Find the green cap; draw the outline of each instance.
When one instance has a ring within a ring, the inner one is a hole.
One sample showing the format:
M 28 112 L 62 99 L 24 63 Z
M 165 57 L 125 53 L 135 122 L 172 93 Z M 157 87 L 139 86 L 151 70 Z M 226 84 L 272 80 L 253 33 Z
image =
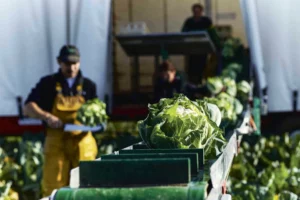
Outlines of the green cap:
M 59 54 L 58 59 L 63 62 L 73 62 L 75 63 L 80 61 L 80 56 L 79 51 L 77 47 L 73 45 L 64 45 L 61 49 Z

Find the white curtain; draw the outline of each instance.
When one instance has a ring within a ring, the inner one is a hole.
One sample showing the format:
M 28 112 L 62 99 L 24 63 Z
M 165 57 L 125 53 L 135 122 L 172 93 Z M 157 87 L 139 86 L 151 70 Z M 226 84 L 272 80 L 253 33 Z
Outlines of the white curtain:
M 299 76 L 300 70 L 299 66 L 300 56 L 300 43 L 298 39 L 300 31 L 300 21 L 297 15 L 297 6 L 300 5 L 300 2 L 296 0 L 288 0 L 284 1 L 280 0 L 241 0 L 241 5 L 245 5 L 243 10 L 245 23 L 248 27 L 247 34 L 253 40 L 250 40 L 249 44 L 253 54 L 261 54 L 263 62 L 262 71 L 258 70 L 260 73 L 265 75 L 268 89 L 268 107 L 270 112 L 287 112 L 293 110 L 293 91 L 299 91 L 300 85 Z M 257 57 L 253 62 L 258 62 Z M 298 107 L 299 109 L 300 96 L 298 102 Z M 257 18 L 257 20 L 253 20 L 253 18 Z M 255 66 L 259 68 L 261 65 Z
M 299 41 L 300 33 L 300 27 L 299 9 L 296 8 L 300 6 L 300 1 L 294 0 L 289 0 L 285 11 L 285 15 L 288 17 L 287 24 L 288 28 L 285 30 L 286 34 L 285 36 L 288 41 L 287 42 L 284 46 L 286 49 L 286 54 L 287 52 L 286 59 L 288 63 L 289 61 L 289 76 L 292 77 L 293 90 L 299 91 L 298 92 L 298 104 L 297 109 L 299 112 L 300 108 L 300 39 Z
M 83 74 L 91 79 L 96 81 L 97 85 L 97 91 L 100 99 L 104 100 L 104 96 L 107 94 L 112 100 L 112 88 L 113 80 L 112 75 L 113 73 L 111 63 L 111 42 L 112 37 L 110 29 L 110 12 L 111 0 L 70 0 L 71 4 L 71 43 L 75 44 L 80 50 L 82 58 L 81 61 L 81 67 Z
M 66 21 L 67 23 L 66 4 L 66 0 L 53 0 L 49 1 L 31 0 L 24 1 L 16 0 L 0 0 L 0 51 L 0 116 L 10 116 L 18 114 L 16 102 L 16 97 L 21 96 L 25 99 L 33 86 L 38 82 L 41 77 L 59 70 L 56 62 L 56 58 L 62 45 L 66 44 L 67 40 Z M 110 44 L 108 39 L 109 33 L 110 10 L 111 0 L 91 0 L 87 1 L 71 0 L 70 8 L 71 14 L 71 43 L 78 45 L 80 51 L 82 56 L 81 66 L 84 75 L 96 82 L 97 86 L 97 91 L 99 98 L 103 99 L 105 94 L 111 95 L 112 83 L 111 85 L 112 73 L 108 58 L 111 56 L 107 50 Z M 81 1 L 79 16 L 76 5 Z M 75 40 L 74 35 L 77 35 Z
M 259 85 L 260 92 L 260 96 L 262 96 L 262 90 L 267 87 L 266 78 L 264 68 L 264 61 L 262 51 L 261 40 L 260 36 L 258 19 L 256 6 L 256 2 L 254 1 L 250 1 L 240 0 L 240 3 L 242 11 L 244 23 L 247 35 L 247 40 L 251 47 L 251 56 L 252 64 L 256 72 L 257 77 Z

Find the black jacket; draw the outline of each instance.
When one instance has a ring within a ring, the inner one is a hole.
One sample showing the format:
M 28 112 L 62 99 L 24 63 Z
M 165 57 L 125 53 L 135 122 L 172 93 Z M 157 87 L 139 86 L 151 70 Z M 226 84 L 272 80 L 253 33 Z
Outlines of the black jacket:
M 175 78 L 173 82 L 171 83 L 162 79 L 163 78 L 157 78 L 155 84 L 154 88 L 155 98 L 155 102 L 157 102 L 162 98 L 171 98 L 173 97 L 175 93 L 183 93 L 184 88 L 185 84 L 185 79 L 184 74 L 180 73 L 181 72 L 176 72 Z
M 83 89 L 82 93 L 85 100 L 89 100 L 97 97 L 96 92 L 96 86 L 94 82 L 93 82 L 89 79 L 83 77 L 81 72 L 78 74 L 72 87 L 73 88 L 69 88 L 68 84 L 65 78 L 59 69 L 59 72 L 52 75 L 47 75 L 49 76 L 42 77 L 35 87 L 32 90 L 27 99 L 25 103 L 26 104 L 30 102 L 35 102 L 42 109 L 46 111 L 51 112 L 54 102 L 55 98 L 57 94 L 56 89 L 56 83 L 58 82 L 60 83 L 62 87 L 62 91 L 63 95 L 68 96 L 76 95 L 77 93 L 76 86 L 79 84 L 80 80 L 83 80 Z
M 201 17 L 199 21 L 194 21 L 196 20 L 192 17 L 188 18 L 185 22 L 182 28 L 182 32 L 198 31 L 202 31 L 207 29 L 211 27 L 212 26 L 212 22 L 210 18 L 204 16 L 202 17 Z

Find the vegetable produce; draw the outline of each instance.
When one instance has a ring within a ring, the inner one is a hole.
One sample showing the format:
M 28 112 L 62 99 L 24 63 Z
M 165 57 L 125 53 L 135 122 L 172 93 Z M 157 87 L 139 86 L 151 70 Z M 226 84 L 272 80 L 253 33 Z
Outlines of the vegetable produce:
M 225 77 L 232 78 L 230 79 L 236 80 L 236 79 L 239 73 L 240 74 L 242 70 L 242 65 L 241 65 L 237 63 L 232 63 L 228 65 L 223 69 L 222 74 L 222 76 Z
M 40 181 L 42 177 L 43 156 L 42 151 L 43 153 L 42 147 L 42 143 L 40 142 L 35 142 L 28 141 L 21 143 L 20 148 L 21 155 L 20 158 L 20 164 L 23 168 L 23 173 L 25 178 L 24 181 L 24 185 L 23 189 L 24 191 L 34 189 L 39 187 Z
M 251 87 L 249 83 L 243 80 L 244 81 L 239 82 L 237 85 L 237 96 L 240 100 L 244 102 L 245 100 L 246 102 L 249 96 L 250 90 L 251 92 Z
M 231 188 L 233 196 L 236 199 L 245 197 L 246 193 L 245 189 L 237 186 L 242 181 L 245 185 L 257 187 L 264 187 L 267 192 L 265 196 L 255 196 L 255 199 L 272 199 L 275 195 L 279 195 L 279 199 L 298 199 L 300 196 L 299 184 L 300 186 L 300 171 L 299 167 L 300 161 L 300 145 L 299 140 L 291 139 L 287 133 L 281 136 L 273 136 L 269 138 L 262 137 L 257 139 L 256 144 L 251 144 L 246 141 L 243 141 L 240 153 L 234 161 L 230 175 L 232 184 L 232 188 Z
M 222 53 L 223 57 L 224 57 L 228 59 L 233 58 L 235 56 L 236 52 L 238 49 L 242 44 L 240 40 L 241 39 L 235 38 L 231 38 L 226 40 L 223 46 Z
M 210 92 L 214 95 L 215 95 L 221 92 L 224 86 L 223 85 L 222 79 L 219 77 L 210 77 L 212 78 L 208 78 L 207 82 L 207 86 Z
M 15 191 L 11 189 L 12 183 L 12 181 L 8 181 L 7 183 L 4 181 L 0 181 L 0 199 L 3 200 L 17 200 L 19 199 L 19 195 Z
M 42 146 L 41 142 L 23 141 L 18 137 L 9 137 L 4 140 L 5 145 L 1 145 L 5 148 L 0 148 L 0 197 L 2 197 L 6 200 L 17 200 L 19 196 L 26 200 L 29 199 L 38 199 L 39 197 L 40 184 L 42 172 L 43 159 Z M 11 146 L 15 147 L 12 149 L 9 147 Z
M 237 118 L 235 111 L 234 113 L 234 108 L 232 104 L 228 101 L 216 98 L 207 98 L 206 101 L 212 104 L 215 104 L 219 108 L 221 112 L 222 120 L 221 127 L 226 127 L 226 126 L 235 122 Z
M 108 119 L 108 117 L 106 113 L 106 104 L 100 101 L 99 99 L 95 98 L 96 99 L 89 100 L 84 104 L 82 106 L 78 111 L 77 116 L 77 120 L 81 123 L 88 126 L 96 126 L 102 123 L 106 123 Z
M 238 74 L 242 72 L 242 65 L 241 65 L 237 63 L 232 63 L 228 65 L 224 68 L 230 71 L 233 71 Z
M 232 79 L 236 80 L 237 76 L 237 73 L 236 72 L 229 69 L 225 69 L 223 70 L 221 75 L 224 77 L 228 77 Z
M 280 193 L 279 196 L 279 200 L 297 200 L 299 199 L 297 195 L 291 192 L 285 191 L 284 191 Z
M 217 96 L 218 99 L 226 101 L 230 103 L 230 105 L 231 103 L 234 109 L 234 112 L 238 115 L 242 113 L 243 107 L 241 103 L 240 103 L 238 99 L 235 98 L 224 92 L 223 92 Z
M 226 93 L 233 97 L 235 97 L 237 92 L 237 89 L 236 84 L 234 80 L 235 79 L 232 79 L 227 77 L 222 79 L 223 85 L 224 85 L 226 89 Z
M 9 200 L 13 199 L 12 197 L 11 199 L 12 188 L 11 188 L 14 181 L 18 181 L 18 177 L 20 173 L 21 167 L 14 163 L 12 160 L 8 158 L 6 154 L 2 148 L 0 148 L 0 199 Z
M 235 98 L 231 96 L 226 93 L 223 92 L 214 98 L 206 98 L 205 100 L 210 103 L 213 104 L 215 104 L 220 109 L 222 117 L 222 121 L 221 126 L 223 128 L 227 127 L 229 125 L 234 125 L 236 122 L 239 114 L 240 115 L 242 113 L 243 109 L 243 105 Z
M 34 136 L 29 132 L 22 137 L 32 139 L 33 141 L 24 140 L 20 137 L 0 137 L 0 200 L 16 200 L 20 199 L 25 200 L 40 199 L 41 180 L 43 161 L 43 150 L 41 142 L 35 140 L 40 140 L 39 134 L 35 133 Z M 99 150 L 99 155 L 108 154 L 116 150 L 126 147 L 135 143 L 140 142 L 140 140 L 137 128 L 137 122 L 118 121 L 116 122 L 109 122 L 107 130 L 104 133 L 95 135 Z M 42 132 L 40 136 L 44 135 Z
M 235 97 L 237 93 L 237 88 L 235 80 L 231 78 L 227 77 L 211 77 L 213 78 L 208 78 L 207 83 L 207 87 L 210 92 L 215 96 L 221 93 L 221 92 L 225 92 L 230 95 L 230 96 Z
M 213 122 L 215 122 L 218 127 L 221 123 L 222 119 L 222 115 L 220 110 L 217 105 L 209 103 L 207 103 L 207 107 L 209 112 L 210 118 Z
M 225 144 L 226 143 L 222 132 L 215 122 L 220 121 L 220 119 L 217 119 L 218 114 L 214 115 L 217 110 L 209 110 L 206 101 L 192 101 L 183 95 L 181 94 L 169 99 L 165 98 L 160 100 L 158 104 L 153 104 L 148 106 L 149 113 L 146 119 L 138 122 L 138 126 L 139 132 L 142 138 L 147 145 L 152 148 L 204 148 L 205 154 L 205 158 L 213 158 L 220 153 Z M 212 121 L 213 118 L 216 121 Z

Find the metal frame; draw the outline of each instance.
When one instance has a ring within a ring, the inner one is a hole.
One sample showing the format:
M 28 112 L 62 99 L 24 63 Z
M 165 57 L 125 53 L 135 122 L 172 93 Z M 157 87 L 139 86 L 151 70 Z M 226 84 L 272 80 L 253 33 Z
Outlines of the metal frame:
M 124 49 L 128 56 L 132 57 L 131 60 L 132 69 L 131 74 L 131 87 L 135 96 L 139 93 L 139 87 L 140 83 L 139 76 L 139 56 L 154 56 L 155 58 L 154 63 L 155 61 L 155 71 L 156 73 L 159 66 L 160 57 L 162 51 L 168 51 L 168 45 L 174 45 L 179 42 L 180 39 L 182 43 L 183 42 L 193 43 L 196 42 L 203 42 L 209 45 L 211 49 L 207 51 L 216 52 L 216 48 L 209 35 L 206 31 L 198 31 L 200 32 L 176 33 L 167 33 L 163 34 L 159 33 L 144 34 L 121 35 L 117 35 L 117 39 L 118 39 L 123 49 Z M 138 51 L 138 49 L 143 49 L 139 44 L 148 45 L 148 44 L 153 46 L 154 50 L 152 49 L 147 52 Z M 184 53 L 180 53 L 181 49 L 177 52 L 170 49 L 170 52 L 167 52 L 171 55 L 185 55 Z M 131 53 L 130 50 L 126 49 L 129 45 L 136 51 Z

